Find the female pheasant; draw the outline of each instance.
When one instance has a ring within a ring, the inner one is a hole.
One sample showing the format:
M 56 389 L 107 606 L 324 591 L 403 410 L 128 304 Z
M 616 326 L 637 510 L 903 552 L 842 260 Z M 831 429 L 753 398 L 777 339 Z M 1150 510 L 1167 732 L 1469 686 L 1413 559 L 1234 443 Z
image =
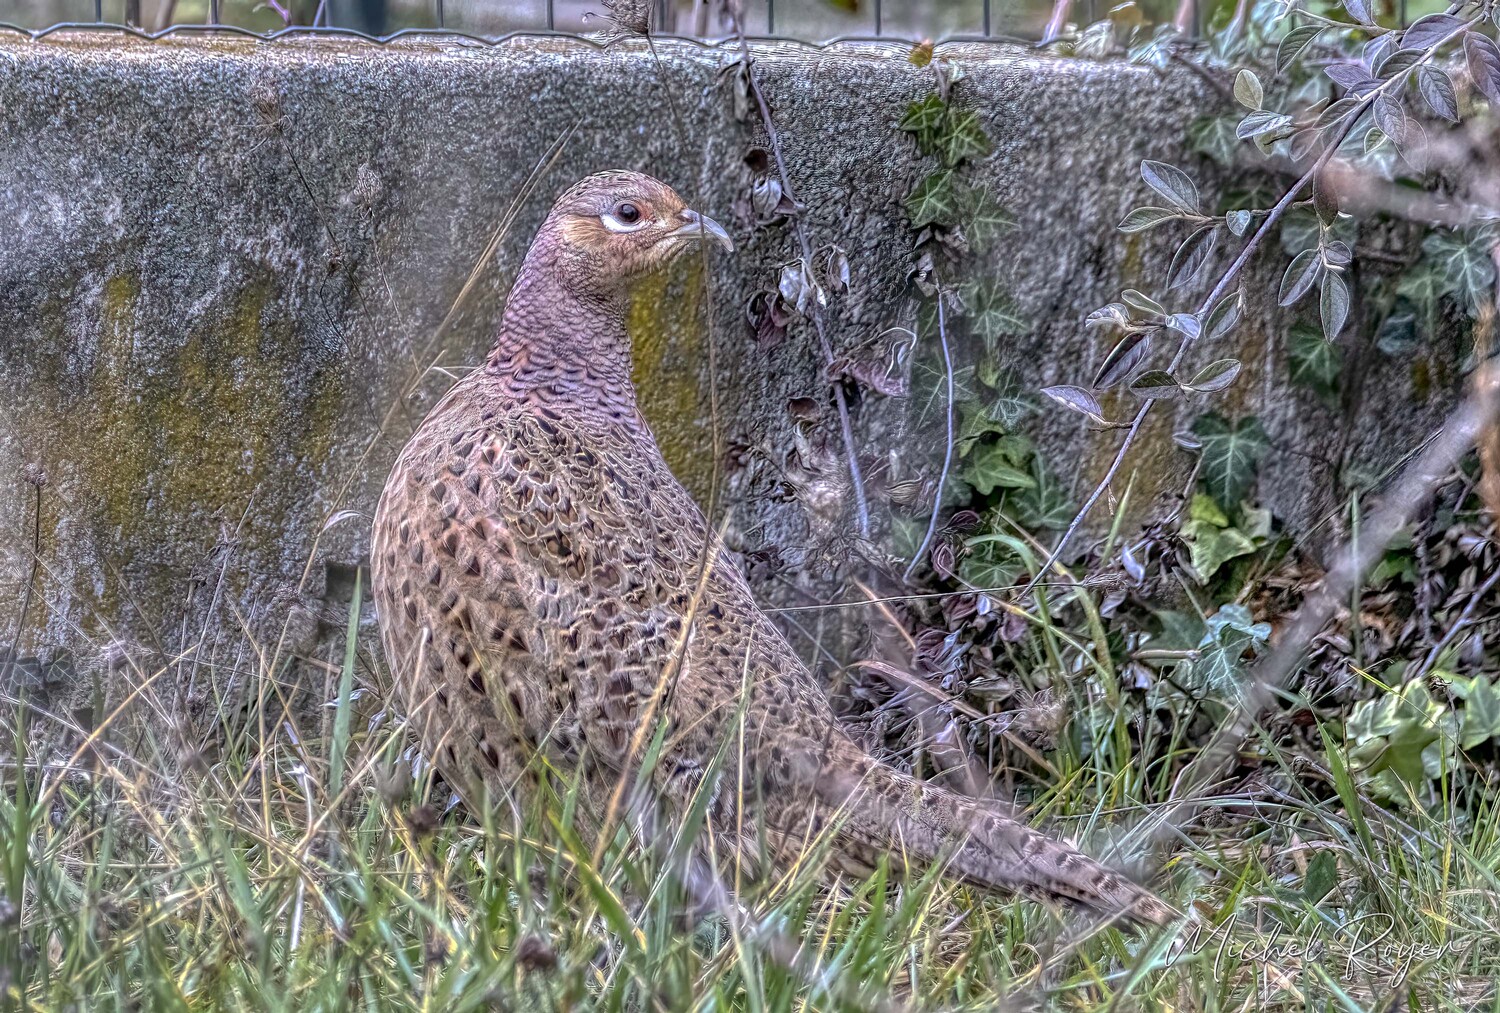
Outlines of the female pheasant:
M 945 861 L 947 872 L 981 886 L 1077 903 L 1144 923 L 1167 923 L 1176 913 L 1155 896 L 1079 853 L 977 803 L 879 764 L 842 731 L 818 682 L 755 602 L 740 571 L 721 554 L 700 510 L 671 473 L 636 403 L 625 322 L 627 296 L 634 282 L 708 239 L 733 247 L 721 226 L 690 209 L 667 185 L 640 173 L 617 171 L 587 177 L 559 197 L 536 236 L 510 295 L 487 363 L 454 386 L 411 436 L 389 477 L 374 519 L 373 583 L 385 650 L 426 753 L 471 804 L 518 808 L 548 772 L 577 777 L 583 789 L 579 817 L 590 831 L 607 825 L 622 802 L 621 784 L 644 783 L 668 815 L 707 790 L 711 836 L 734 843 L 735 859 L 785 866 L 820 832 L 831 834 L 834 864 L 865 869 L 886 855 L 898 869 Z M 643 771 L 651 740 L 664 727 L 664 738 Z

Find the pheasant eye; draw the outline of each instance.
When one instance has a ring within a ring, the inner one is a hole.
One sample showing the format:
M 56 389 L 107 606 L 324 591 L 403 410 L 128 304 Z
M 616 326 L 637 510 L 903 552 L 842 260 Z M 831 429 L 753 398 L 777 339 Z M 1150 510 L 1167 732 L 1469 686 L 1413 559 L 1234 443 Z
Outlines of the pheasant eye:
M 607 230 L 617 233 L 635 232 L 645 227 L 649 223 L 638 204 L 629 201 L 625 201 L 616 205 L 612 211 L 601 214 L 600 219 Z

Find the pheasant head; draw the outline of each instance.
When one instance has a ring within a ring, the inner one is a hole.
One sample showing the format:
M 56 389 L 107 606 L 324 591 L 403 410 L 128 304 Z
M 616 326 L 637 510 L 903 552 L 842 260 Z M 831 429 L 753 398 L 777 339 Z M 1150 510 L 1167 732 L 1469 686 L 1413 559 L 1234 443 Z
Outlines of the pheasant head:
M 622 292 L 635 280 L 660 268 L 701 243 L 712 239 L 732 251 L 733 245 L 726 231 L 715 221 L 690 208 L 672 188 L 648 175 L 628 171 L 610 171 L 589 176 L 573 186 L 557 200 L 539 232 L 533 251 L 543 247 L 552 254 L 550 269 L 579 294 L 612 295 Z
M 557 199 L 535 237 L 515 282 L 486 370 L 514 396 L 536 401 L 564 398 L 572 411 L 603 410 L 613 416 L 634 417 L 634 393 L 630 384 L 629 339 L 625 328 L 627 297 L 636 282 L 711 239 L 731 251 L 734 247 L 722 225 L 692 209 L 666 184 L 642 173 L 619 170 L 586 176 Z

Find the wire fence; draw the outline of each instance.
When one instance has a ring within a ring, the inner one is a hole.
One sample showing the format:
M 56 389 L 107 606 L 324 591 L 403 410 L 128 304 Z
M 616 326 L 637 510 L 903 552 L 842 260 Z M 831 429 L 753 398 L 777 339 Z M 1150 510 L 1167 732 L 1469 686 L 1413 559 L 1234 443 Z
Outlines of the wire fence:
M 289 31 L 345 33 L 384 42 L 415 33 L 442 33 L 491 42 L 521 32 L 591 33 L 607 27 L 601 0 L 219 0 L 0 0 L 0 27 L 36 38 L 81 27 L 105 27 L 153 38 L 176 33 L 224 30 L 272 39 Z M 811 0 L 744 0 L 741 14 L 747 35 L 813 43 L 864 38 L 898 41 L 977 39 L 1036 41 L 1061 17 L 1083 24 L 1105 16 L 1100 0 Z M 722 16 L 724 0 L 649 0 L 653 32 L 710 40 L 730 36 L 729 21 Z M 1148 14 L 1159 14 L 1162 21 L 1180 19 L 1184 3 L 1190 11 L 1196 0 L 1142 0 Z

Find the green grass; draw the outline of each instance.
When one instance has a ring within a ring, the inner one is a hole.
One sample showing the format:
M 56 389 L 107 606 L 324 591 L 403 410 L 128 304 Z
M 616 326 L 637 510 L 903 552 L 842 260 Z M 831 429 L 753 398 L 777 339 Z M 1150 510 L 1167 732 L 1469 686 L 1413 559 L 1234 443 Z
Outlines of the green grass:
M 1197 920 L 1176 933 L 1128 934 L 1032 903 L 985 896 L 935 876 L 901 884 L 877 875 L 827 888 L 814 875 L 818 848 L 785 880 L 744 886 L 740 915 L 685 919 L 686 900 L 667 864 L 620 832 L 600 853 L 571 830 L 569 793 L 533 801 L 519 831 L 445 808 L 395 712 L 356 670 L 355 607 L 346 648 L 324 665 L 329 706 L 292 709 L 291 672 L 316 670 L 266 660 L 250 674 L 249 707 L 221 706 L 203 733 L 163 732 L 161 689 L 181 668 L 123 670 L 131 686 L 114 721 L 66 755 L 55 748 L 59 719 L 18 705 L 2 718 L 11 749 L 0 794 L 0 976 L 7 1006 L 38 1010 L 585 1010 L 998 1009 L 1030 1004 L 1103 1010 L 1382 1009 L 1500 1009 L 1489 980 L 1500 965 L 1500 821 L 1485 782 L 1473 773 L 1443 779 L 1429 797 L 1388 809 L 1363 796 L 1334 734 L 1322 756 L 1291 756 L 1267 738 L 1258 782 L 1223 787 L 1202 823 L 1178 837 L 1159 885 Z M 1132 751 L 1122 729 L 1109 724 L 1084 749 L 1060 748 L 1048 758 L 1059 775 L 1033 802 L 1058 827 L 1097 845 L 1147 816 L 1164 799 L 1171 780 Z M 1093 651 L 1041 613 L 1038 649 L 1064 662 Z

